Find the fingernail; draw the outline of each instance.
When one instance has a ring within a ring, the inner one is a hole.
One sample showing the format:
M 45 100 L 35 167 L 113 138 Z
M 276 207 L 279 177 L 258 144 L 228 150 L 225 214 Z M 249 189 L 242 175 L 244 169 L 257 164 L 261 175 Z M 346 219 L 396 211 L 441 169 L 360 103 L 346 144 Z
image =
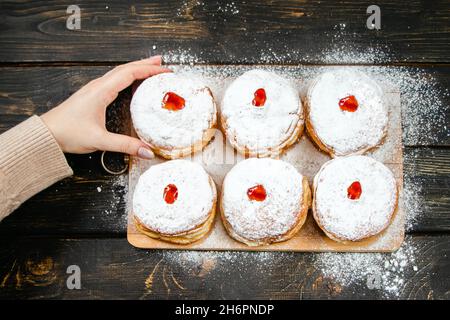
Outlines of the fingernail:
M 143 147 L 139 147 L 137 156 L 143 159 L 153 159 L 155 157 L 153 152 L 147 148 Z
M 150 58 L 152 61 L 159 60 L 161 66 L 163 62 L 162 57 L 161 55 L 158 55 L 154 56 L 150 57 Z

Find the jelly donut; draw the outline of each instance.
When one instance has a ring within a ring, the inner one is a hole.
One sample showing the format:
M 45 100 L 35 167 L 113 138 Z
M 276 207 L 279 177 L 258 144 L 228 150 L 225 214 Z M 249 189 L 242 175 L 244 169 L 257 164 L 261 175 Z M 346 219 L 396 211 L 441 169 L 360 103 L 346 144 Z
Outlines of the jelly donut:
M 172 160 L 151 167 L 140 176 L 133 195 L 133 211 L 135 223 L 139 231 L 153 238 L 180 244 L 187 244 L 198 240 L 206 235 L 213 225 L 216 205 L 216 188 L 212 179 L 199 164 L 186 160 Z
M 221 217 L 225 228 L 231 237 L 250 246 L 267 245 L 271 243 L 284 241 L 293 237 L 304 224 L 311 201 L 311 195 L 307 179 L 303 176 L 290 164 L 286 162 L 269 158 L 251 158 L 240 162 L 229 171 L 224 180 L 221 199 Z
M 315 176 L 313 186 L 313 215 L 318 225 L 330 239 L 341 242 L 361 240 L 382 232 L 390 223 L 397 207 L 398 197 L 397 184 L 392 172 L 383 164 L 367 156 L 357 155 L 353 156 L 341 157 L 326 162 Z
M 312 83 L 308 90 L 305 98 L 306 120 L 307 131 L 314 142 L 324 151 L 328 153 L 333 157 L 354 154 L 361 154 L 380 144 L 387 131 L 388 113 L 383 100 L 383 92 L 376 82 L 363 73 L 346 68 L 320 74 Z
M 149 145 L 156 154 L 168 159 L 180 158 L 202 149 L 211 139 L 214 134 L 213 128 L 216 126 L 217 118 L 216 105 L 210 89 L 198 79 L 172 73 L 164 73 L 146 79 L 137 89 L 133 96 L 131 103 L 131 111 L 132 121 L 136 132 L 140 139 Z
M 303 131 L 304 122 L 302 105 L 298 92 L 289 81 L 274 73 L 262 70 L 250 70 L 234 80 L 226 90 L 222 103 L 221 112 L 221 124 L 228 139 L 235 149 L 246 156 L 259 157 L 276 156 L 296 141 Z

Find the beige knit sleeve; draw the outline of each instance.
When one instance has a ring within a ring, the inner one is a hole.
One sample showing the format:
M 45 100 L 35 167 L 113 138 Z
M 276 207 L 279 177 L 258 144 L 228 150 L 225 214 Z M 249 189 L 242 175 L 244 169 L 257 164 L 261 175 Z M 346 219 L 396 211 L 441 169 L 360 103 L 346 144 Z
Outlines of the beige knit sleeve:
M 0 135 L 0 221 L 4 218 L 29 198 L 39 192 L 61 179 L 73 174 L 73 173 L 67 162 L 63 153 L 49 130 L 39 116 L 32 116 L 32 117 Z

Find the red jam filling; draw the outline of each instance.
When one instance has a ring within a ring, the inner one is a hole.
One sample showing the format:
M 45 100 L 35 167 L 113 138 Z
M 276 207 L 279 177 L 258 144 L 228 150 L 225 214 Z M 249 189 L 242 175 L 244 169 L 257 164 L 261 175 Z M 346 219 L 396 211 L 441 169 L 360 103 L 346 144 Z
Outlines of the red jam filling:
M 184 108 L 185 104 L 185 99 L 178 95 L 172 92 L 167 92 L 164 97 L 162 103 L 162 107 L 168 110 L 174 111 L 178 111 Z
M 263 107 L 266 101 L 266 93 L 264 89 L 262 88 L 259 89 L 257 89 L 254 94 L 254 98 L 252 102 L 253 105 L 257 107 Z
M 178 191 L 177 187 L 173 184 L 170 184 L 165 187 L 163 196 L 166 203 L 171 204 L 173 204 L 177 199 L 178 195 Z
M 351 95 L 340 99 L 339 104 L 340 109 L 343 111 L 354 112 L 357 110 L 358 106 L 358 102 L 355 97 L 356 96 Z
M 265 200 L 267 195 L 266 192 L 265 188 L 261 185 L 257 185 L 253 187 L 252 187 L 247 190 L 247 196 L 248 196 L 250 200 L 257 201 L 263 201 Z
M 347 191 L 347 195 L 349 199 L 353 200 L 357 200 L 360 198 L 362 191 L 361 185 L 359 181 L 355 181 L 348 187 Z

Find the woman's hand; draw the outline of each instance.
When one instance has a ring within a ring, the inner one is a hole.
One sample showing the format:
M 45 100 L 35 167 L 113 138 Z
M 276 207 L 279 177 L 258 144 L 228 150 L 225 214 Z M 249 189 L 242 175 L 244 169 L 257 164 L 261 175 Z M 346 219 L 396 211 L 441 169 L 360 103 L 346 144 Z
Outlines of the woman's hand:
M 88 153 L 98 150 L 118 152 L 125 153 L 147 159 L 155 157 L 153 153 L 145 143 L 138 139 L 123 135 L 108 132 L 105 125 L 106 108 L 117 97 L 118 93 L 129 86 L 136 80 L 144 79 L 157 74 L 171 71 L 161 66 L 161 55 L 133 62 L 118 66 L 101 77 L 91 81 L 58 106 L 40 116 L 52 133 L 63 151 L 71 153 Z

